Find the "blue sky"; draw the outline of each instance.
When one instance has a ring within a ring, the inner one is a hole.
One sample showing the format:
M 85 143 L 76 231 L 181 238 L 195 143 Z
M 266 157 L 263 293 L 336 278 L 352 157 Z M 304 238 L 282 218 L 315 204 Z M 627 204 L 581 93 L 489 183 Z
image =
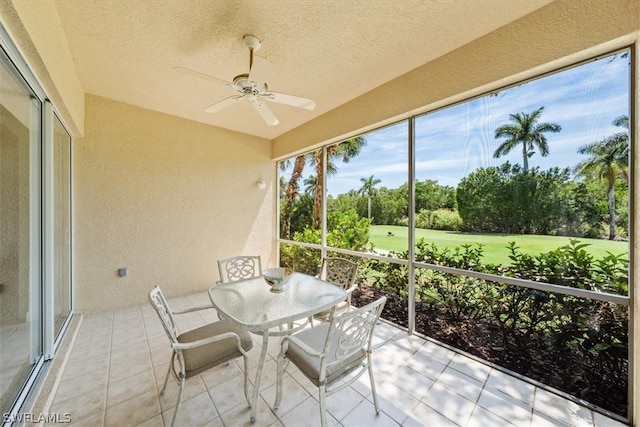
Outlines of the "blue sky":
M 549 168 L 555 166 L 573 166 L 584 158 L 577 154 L 577 148 L 623 130 L 611 124 L 617 116 L 629 114 L 629 58 L 618 57 L 601 59 L 501 91 L 495 96 L 486 96 L 419 117 L 416 121 L 416 180 L 432 179 L 443 185 L 456 186 L 460 179 L 479 167 L 497 166 L 507 161 L 522 164 L 521 150 L 517 148 L 507 155 L 497 159 L 493 158 L 493 152 L 502 141 L 494 138 L 494 129 L 509 122 L 509 114 L 522 112 L 529 113 L 544 105 L 540 121 L 556 123 L 562 126 L 561 133 L 547 133 L 550 154 L 546 157 L 535 154 L 529 160 L 529 167 Z M 407 122 L 402 122 L 365 135 L 367 143 L 360 154 L 348 163 L 337 162 L 338 173 L 328 179 L 327 190 L 332 196 L 362 187 L 361 179 L 372 175 L 382 181 L 377 187 L 395 188 L 407 181 Z M 307 165 L 305 176 L 312 172 Z

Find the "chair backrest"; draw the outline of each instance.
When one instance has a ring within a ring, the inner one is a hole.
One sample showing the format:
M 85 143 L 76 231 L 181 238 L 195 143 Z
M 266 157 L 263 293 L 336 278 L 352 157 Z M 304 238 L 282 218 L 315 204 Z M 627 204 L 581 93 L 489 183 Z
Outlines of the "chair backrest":
M 325 368 L 324 373 L 331 369 L 331 365 L 339 365 L 345 362 L 352 363 L 356 363 L 365 357 L 370 352 L 374 328 L 379 318 L 387 299 L 385 296 L 362 307 L 332 318 L 329 331 L 325 345 L 324 353 L 325 357 L 321 364 L 321 369 Z
M 177 338 L 178 334 L 177 328 L 174 320 L 166 300 L 159 286 L 156 285 L 149 293 L 149 301 L 157 313 L 164 329 L 171 343 L 174 344 L 178 342 Z
M 351 287 L 355 281 L 357 273 L 357 263 L 354 262 L 347 259 L 334 257 L 327 257 L 323 259 L 320 277 L 325 280 L 340 286 L 344 289 L 347 289 Z
M 221 283 L 226 283 L 260 276 L 262 271 L 261 260 L 260 256 L 237 256 L 217 261 Z

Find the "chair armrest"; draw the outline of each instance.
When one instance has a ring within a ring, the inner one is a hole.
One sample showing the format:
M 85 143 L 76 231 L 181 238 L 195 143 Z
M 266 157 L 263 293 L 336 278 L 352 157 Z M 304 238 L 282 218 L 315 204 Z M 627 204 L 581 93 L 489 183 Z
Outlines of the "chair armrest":
M 345 290 L 347 295 L 345 300 L 346 300 L 348 306 L 350 307 L 352 304 L 352 294 L 355 289 L 358 288 L 358 284 L 356 283 L 355 282 L 352 286 Z
M 188 309 L 176 311 L 172 311 L 172 314 L 183 314 L 197 311 L 207 309 L 214 309 L 216 308 L 212 305 L 207 305 L 203 306 L 193 307 Z
M 227 332 L 225 333 L 206 338 L 190 342 L 184 343 L 178 343 L 172 344 L 172 348 L 177 349 L 188 349 L 197 347 L 205 345 L 230 338 L 235 338 L 239 347 L 242 348 L 240 338 L 236 333 L 232 332 Z
M 355 283 L 348 288 L 346 289 L 345 290 L 348 296 L 349 295 L 357 288 L 358 288 L 358 284 L 356 283 Z

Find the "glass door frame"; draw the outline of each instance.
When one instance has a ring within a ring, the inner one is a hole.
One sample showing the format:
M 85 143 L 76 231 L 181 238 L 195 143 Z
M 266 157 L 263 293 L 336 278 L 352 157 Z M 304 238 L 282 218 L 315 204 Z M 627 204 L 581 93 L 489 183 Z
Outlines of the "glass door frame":
M 30 98 L 30 121 L 39 125 L 29 129 L 29 148 L 30 152 L 29 165 L 29 280 L 30 342 L 29 361 L 32 366 L 20 389 L 16 391 L 7 413 L 3 415 L 2 425 L 10 424 L 25 403 L 29 401 L 37 390 L 40 379 L 49 367 L 73 317 L 73 278 L 72 163 L 72 138 L 67 126 L 56 112 L 39 83 L 6 30 L 0 22 L 0 61 Z M 58 335 L 55 335 L 54 319 L 55 315 L 54 298 L 54 230 L 53 226 L 55 193 L 53 192 L 55 164 L 54 159 L 54 122 L 57 117 L 69 137 L 69 189 L 68 193 L 69 219 L 69 312 Z
M 64 129 L 69 138 L 69 174 L 71 174 L 71 136 L 63 122 L 57 114 L 49 100 L 44 100 L 42 111 L 42 129 L 43 133 L 42 154 L 42 168 L 43 178 L 42 191 L 43 207 L 42 211 L 43 239 L 43 327 L 43 352 L 46 361 L 53 358 L 71 320 L 73 312 L 72 234 L 72 215 L 71 211 L 72 195 L 71 175 L 69 178 L 69 219 L 69 266 L 69 311 L 60 331 L 56 336 L 56 325 L 55 321 L 56 313 L 55 299 L 56 287 L 56 255 L 55 234 L 56 229 L 55 220 L 56 213 L 55 204 L 57 195 L 55 185 L 56 160 L 55 155 L 55 120 L 57 119 Z

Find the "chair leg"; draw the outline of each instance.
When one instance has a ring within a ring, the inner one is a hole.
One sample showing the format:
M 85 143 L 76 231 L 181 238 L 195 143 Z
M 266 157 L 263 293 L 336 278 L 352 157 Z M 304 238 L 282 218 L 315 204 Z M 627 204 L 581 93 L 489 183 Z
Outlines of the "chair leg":
M 180 381 L 180 388 L 177 401 L 172 420 L 171 425 L 171 427 L 173 427 L 175 423 L 180 406 L 183 395 L 184 386 L 185 382 L 185 378 L 181 376 Z
M 284 371 L 284 359 L 283 354 L 279 354 L 277 361 L 277 370 L 276 393 L 276 397 L 274 405 L 274 409 L 278 409 L 281 402 L 282 394 L 282 390 Z
M 376 415 L 379 415 L 380 410 L 377 395 L 374 379 L 373 370 L 370 354 L 368 356 L 368 368 L 371 387 Z
M 245 397 L 249 405 L 250 408 L 251 406 L 251 400 L 248 391 L 248 387 L 249 383 L 248 374 L 249 370 L 248 363 L 248 359 L 247 354 L 243 355 L 244 365 L 244 391 Z
M 285 355 L 288 349 L 288 341 L 286 336 L 281 343 L 281 350 L 278 355 L 277 362 L 277 370 L 276 393 L 276 397 L 274 405 L 274 409 L 277 409 L 281 403 L 282 393 L 283 378 L 285 369 Z
M 160 395 L 164 395 L 166 388 L 169 376 L 171 372 L 171 370 L 173 366 L 174 361 L 174 357 L 175 353 L 173 353 L 171 358 L 170 361 L 166 376 L 165 377 L 165 378 L 162 390 L 161 389 Z
M 324 385 L 320 385 L 319 388 L 319 395 L 320 411 L 321 423 L 321 427 L 326 427 L 327 425 L 326 414 L 326 399 L 325 392 L 326 386 Z

